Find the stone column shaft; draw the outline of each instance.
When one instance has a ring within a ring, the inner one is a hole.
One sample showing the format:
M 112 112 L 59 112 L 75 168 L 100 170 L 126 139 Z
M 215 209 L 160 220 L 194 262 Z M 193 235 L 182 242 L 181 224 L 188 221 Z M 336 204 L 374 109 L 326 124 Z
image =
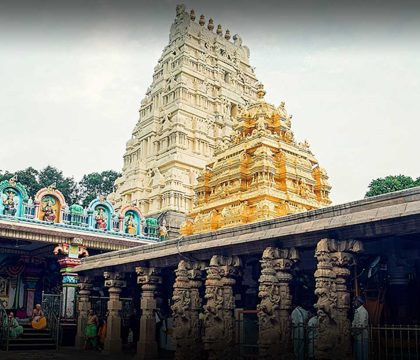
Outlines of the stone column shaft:
M 269 247 L 264 251 L 261 262 L 262 269 L 260 279 L 259 295 L 261 301 L 257 308 L 259 321 L 259 354 L 261 359 L 270 359 L 287 358 L 291 353 L 290 344 L 291 334 L 290 313 L 292 300 L 290 293 L 289 284 L 292 279 L 290 272 L 294 264 L 299 259 L 297 251 L 293 248 L 289 249 L 279 249 Z
M 91 279 L 87 276 L 81 276 L 78 280 L 79 293 L 77 306 L 78 314 L 77 330 L 76 339 L 76 347 L 83 348 L 85 344 L 85 330 L 87 323 L 88 313 L 91 308 L 90 298 L 91 290 L 93 285 Z
M 235 301 L 232 287 L 235 283 L 235 277 L 239 275 L 239 271 L 241 264 L 240 258 L 236 257 L 213 256 L 207 271 L 205 297 L 207 301 L 204 307 L 205 316 L 204 325 L 204 336 L 203 340 L 205 349 L 208 353 L 208 360 L 232 359 L 237 355 L 234 351 L 235 330 L 234 325 L 235 322 L 234 317 Z
M 350 307 L 350 295 L 347 286 L 347 279 L 350 274 L 348 267 L 354 264 L 354 253 L 362 252 L 362 244 L 358 241 L 339 241 L 332 239 L 323 239 L 318 242 L 315 254 L 318 262 L 315 274 L 316 286 L 315 293 L 318 297 L 316 306 L 318 318 L 317 340 L 315 344 L 315 357 L 318 359 L 351 359 L 351 347 L 350 324 L 348 317 L 348 311 Z
M 141 287 L 141 304 L 140 333 L 139 344 L 137 348 L 137 358 L 142 360 L 145 359 L 153 359 L 157 358 L 158 345 L 156 339 L 156 324 L 155 313 L 157 309 L 157 302 L 155 297 L 155 293 L 158 285 L 162 283 L 162 279 L 160 276 L 160 268 L 153 268 L 137 267 L 136 271 L 138 275 L 137 282 Z
M 107 331 L 104 346 L 105 351 L 113 353 L 121 352 L 121 312 L 122 306 L 120 298 L 120 294 L 123 287 L 126 287 L 126 281 L 124 281 L 124 274 L 116 272 L 104 272 L 105 285 L 108 289 L 109 295 L 109 300 L 107 304 L 108 315 L 107 320 Z
M 202 284 L 202 270 L 204 270 L 204 264 L 197 262 L 189 262 L 181 260 L 175 273 L 176 273 L 176 280 L 175 280 L 172 300 L 174 304 L 171 306 L 173 318 L 173 334 L 176 345 L 175 360 L 199 359 L 202 352 L 201 343 L 199 321 L 199 314 L 202 302 L 199 293 L 199 289 Z

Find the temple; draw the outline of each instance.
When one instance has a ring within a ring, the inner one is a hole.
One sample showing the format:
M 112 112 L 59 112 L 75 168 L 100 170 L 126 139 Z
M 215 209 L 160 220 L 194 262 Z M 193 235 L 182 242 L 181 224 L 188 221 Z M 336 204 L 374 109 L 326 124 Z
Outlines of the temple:
M 249 52 L 238 35 L 230 39 L 230 33 L 201 16 L 197 22 L 194 11 L 187 13 L 184 6 L 178 6 L 169 41 L 155 70 L 152 84 L 142 102 L 139 121 L 127 146 L 122 177 L 116 181 L 116 189 L 110 196 L 94 199 L 86 209 L 77 204 L 68 205 L 62 193 L 53 186 L 42 189 L 32 198 L 15 177 L 0 183 L 0 346 L 2 350 L 61 349 L 71 345 L 86 351 L 90 338 L 99 339 L 105 353 L 118 358 L 124 353 L 135 354 L 136 359 L 214 360 L 225 359 L 261 360 L 290 359 L 344 360 L 357 359 L 420 359 L 420 187 L 336 205 L 330 205 L 328 177 L 312 153 L 307 141 L 297 142 L 292 131 L 292 117 L 286 113 L 284 102 L 277 107 L 264 101 L 265 90 L 257 80 L 248 62 Z M 29 329 L 33 305 L 42 302 L 48 325 L 41 337 Z M 14 311 L 25 328 L 22 338 L 11 337 L 7 317 L 10 311 Z M 100 319 L 101 331 L 95 327 L 92 312 Z M 355 315 L 363 306 L 364 321 Z M 88 323 L 93 329 L 93 336 L 87 336 Z M 181 236 L 176 236 L 182 222 Z
M 184 6 L 180 4 L 177 8 L 176 18 L 170 29 L 169 43 L 165 48 L 154 70 L 152 83 L 148 89 L 145 97 L 141 102 L 139 119 L 127 144 L 122 175 L 115 183 L 115 191 L 110 198 L 117 209 L 127 205 L 136 205 L 145 216 L 159 217 L 160 224 L 164 219 L 171 236 L 176 234 L 180 225 L 185 219 L 185 215 L 193 208 L 194 188 L 198 174 L 212 158 L 215 148 L 228 143 L 233 132 L 233 119 L 241 108 L 256 100 L 256 79 L 253 68 L 249 64 L 249 49 L 243 44 L 240 36 L 235 34 L 232 38 L 229 30 L 222 31 L 221 24 L 216 28 L 211 18 L 206 21 L 203 14 L 197 20 L 194 10 L 187 14 Z
M 283 102 L 277 109 L 264 101 L 265 91 L 260 83 L 257 92 L 258 100 L 242 110 L 234 120 L 233 131 L 229 143 L 217 147 L 212 161 L 208 163 L 198 178 L 198 183 L 195 188 L 196 196 L 196 203 L 189 215 L 189 219 L 182 225 L 181 234 L 188 235 L 258 221 L 266 220 L 290 214 L 314 209 L 329 205 L 330 201 L 328 196 L 330 189 L 325 169 L 321 168 L 310 150 L 308 142 L 296 143 L 291 127 L 291 116 L 288 116 Z

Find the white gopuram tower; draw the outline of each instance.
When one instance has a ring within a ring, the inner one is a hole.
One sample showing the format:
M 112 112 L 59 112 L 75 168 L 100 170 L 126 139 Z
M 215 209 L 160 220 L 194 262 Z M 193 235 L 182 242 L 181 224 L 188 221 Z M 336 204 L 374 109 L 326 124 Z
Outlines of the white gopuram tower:
M 191 210 L 194 200 L 194 187 L 197 175 L 212 158 L 215 147 L 224 146 L 229 141 L 232 131 L 233 119 L 240 108 L 256 100 L 257 82 L 253 69 L 249 63 L 249 49 L 242 44 L 242 40 L 237 34 L 231 39 L 230 30 L 223 31 L 220 24 L 215 30 L 212 18 L 206 22 L 203 14 L 196 22 L 194 10 L 187 14 L 184 5 L 177 5 L 176 18 L 170 29 L 169 44 L 165 47 L 157 65 L 154 69 L 153 80 L 141 103 L 139 119 L 133 131 L 131 139 L 127 142 L 122 176 L 115 181 L 115 191 L 109 197 L 117 209 L 128 204 L 138 206 L 144 215 L 159 218 L 159 223 L 164 222 L 172 235 L 176 233 L 179 226 L 185 219 L 185 214 Z

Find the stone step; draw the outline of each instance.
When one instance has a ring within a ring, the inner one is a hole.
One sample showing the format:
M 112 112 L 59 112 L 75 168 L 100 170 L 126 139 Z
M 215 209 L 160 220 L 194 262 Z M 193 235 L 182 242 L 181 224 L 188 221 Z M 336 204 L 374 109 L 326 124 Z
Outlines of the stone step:
M 44 338 L 29 338 L 21 337 L 19 338 L 13 339 L 9 339 L 9 344 L 30 344 L 37 343 L 41 344 L 41 343 L 45 344 L 50 343 L 54 343 L 54 339 L 50 337 Z
M 48 332 L 37 333 L 37 332 L 30 333 L 28 332 L 24 332 L 21 336 L 21 337 L 26 338 L 50 338 L 51 336 L 52 335 Z
M 56 347 L 55 343 L 41 343 L 37 343 L 29 344 L 23 343 L 9 344 L 9 351 L 19 351 L 38 350 L 54 350 Z

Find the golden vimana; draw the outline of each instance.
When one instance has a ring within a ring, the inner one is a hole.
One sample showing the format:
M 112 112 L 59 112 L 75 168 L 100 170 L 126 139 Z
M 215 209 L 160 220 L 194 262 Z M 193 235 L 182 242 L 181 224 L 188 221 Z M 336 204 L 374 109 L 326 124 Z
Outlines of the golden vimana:
M 310 150 L 308 142 L 296 143 L 291 127 L 292 116 L 287 114 L 283 101 L 278 108 L 264 101 L 265 92 L 263 85 L 259 83 L 257 93 L 258 100 L 250 106 L 243 108 L 235 118 L 233 126 L 234 132 L 229 141 L 224 142 L 215 150 L 214 158 L 199 175 L 195 191 L 196 196 L 193 208 L 179 230 L 183 236 L 217 230 L 221 228 L 270 219 L 277 217 L 319 208 L 330 204 L 329 193 L 331 189 L 326 171 L 319 166 L 318 162 Z

